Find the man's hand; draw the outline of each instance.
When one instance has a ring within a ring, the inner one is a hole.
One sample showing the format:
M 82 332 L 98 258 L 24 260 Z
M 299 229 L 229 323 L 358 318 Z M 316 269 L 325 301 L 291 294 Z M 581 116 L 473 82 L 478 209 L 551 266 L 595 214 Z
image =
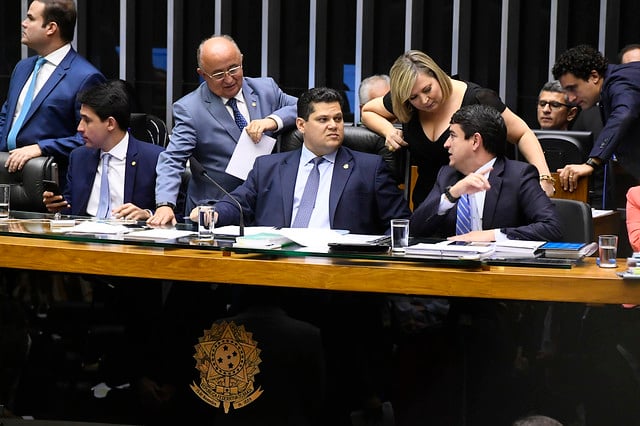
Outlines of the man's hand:
M 253 120 L 245 127 L 247 133 L 254 143 L 258 143 L 262 137 L 265 131 L 270 131 L 277 130 L 277 123 L 273 119 L 269 118 Z
M 161 226 L 170 223 L 175 226 L 176 222 L 175 215 L 172 208 L 169 206 L 163 206 L 156 209 L 155 215 L 153 215 L 147 219 L 147 224 L 154 226 Z
M 559 174 L 560 182 L 564 190 L 567 191 L 572 192 L 577 189 L 577 183 L 579 178 L 583 176 L 587 176 L 591 175 L 593 171 L 592 167 L 586 164 L 570 164 L 561 169 L 556 170 Z
M 465 194 L 472 194 L 490 189 L 490 185 L 488 180 L 485 176 L 485 174 L 491 171 L 493 167 L 488 167 L 475 173 L 470 173 L 451 187 L 449 191 L 452 196 L 458 198 Z
M 126 203 L 112 210 L 114 218 L 130 220 L 135 220 L 140 221 L 150 219 L 151 215 L 150 211 L 142 209 L 131 203 Z
M 7 160 L 5 163 L 5 167 L 12 173 L 22 169 L 26 163 L 28 161 L 32 158 L 38 157 L 42 155 L 42 152 L 38 144 L 35 144 L 17 148 L 11 151 Z
M 472 231 L 468 233 L 449 237 L 448 236 L 447 240 L 454 241 L 481 242 L 491 242 L 495 240 L 495 230 L 482 230 L 480 231 Z
M 48 211 L 54 213 L 70 207 L 68 203 L 62 195 L 54 195 L 54 193 L 49 191 L 43 191 L 43 202 Z

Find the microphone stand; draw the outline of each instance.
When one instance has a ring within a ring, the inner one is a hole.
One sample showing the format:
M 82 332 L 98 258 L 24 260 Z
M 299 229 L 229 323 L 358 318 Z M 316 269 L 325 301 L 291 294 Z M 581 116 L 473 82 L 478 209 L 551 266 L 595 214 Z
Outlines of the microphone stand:
M 243 210 L 241 205 L 239 201 L 220 185 L 217 181 L 210 177 L 200 162 L 193 157 L 191 157 L 189 161 L 190 162 L 190 166 L 194 174 L 202 176 L 212 183 L 221 191 L 231 199 L 236 205 L 238 209 L 240 214 L 239 219 L 239 236 L 244 236 L 244 219 Z

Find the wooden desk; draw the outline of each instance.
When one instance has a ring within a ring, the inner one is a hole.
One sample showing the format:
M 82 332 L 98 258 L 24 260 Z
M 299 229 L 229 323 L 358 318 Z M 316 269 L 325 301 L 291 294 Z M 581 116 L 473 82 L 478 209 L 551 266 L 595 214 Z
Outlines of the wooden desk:
M 504 267 L 495 266 L 473 270 L 444 267 L 429 267 L 419 263 L 403 262 L 388 262 L 311 257 L 275 258 L 254 254 L 230 254 L 216 251 L 181 248 L 159 248 L 99 243 L 89 243 L 6 236 L 0 236 L 0 266 L 12 268 L 186 281 L 249 284 L 321 289 L 425 295 L 602 303 L 640 303 L 640 282 L 626 282 L 617 277 L 615 272 L 623 269 L 602 269 L 597 267 L 593 258 L 587 259 L 585 265 L 567 269 Z

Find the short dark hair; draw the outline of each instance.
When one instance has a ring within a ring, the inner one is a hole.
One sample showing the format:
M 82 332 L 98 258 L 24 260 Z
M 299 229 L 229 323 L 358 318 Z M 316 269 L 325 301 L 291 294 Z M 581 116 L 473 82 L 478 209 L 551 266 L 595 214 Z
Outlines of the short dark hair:
M 449 124 L 458 124 L 464 133 L 465 140 L 469 138 L 474 134 L 479 133 L 483 139 L 483 145 L 487 152 L 496 155 L 504 155 L 507 132 L 505 123 L 503 118 L 499 111 L 492 107 L 485 105 L 475 104 L 462 107 L 453 115 Z
M 74 0 L 35 0 L 44 4 L 45 6 L 43 14 L 43 25 L 47 25 L 51 22 L 55 22 L 57 24 L 62 40 L 69 42 L 73 40 L 77 14 L 76 8 Z
M 622 64 L 622 59 L 625 53 L 632 50 L 640 49 L 640 44 L 636 43 L 626 45 L 619 51 L 618 56 L 618 63 Z
M 568 50 L 561 54 L 552 68 L 552 72 L 555 79 L 558 79 L 565 74 L 570 73 L 583 80 L 587 81 L 593 69 L 601 76 L 604 76 L 607 66 L 608 61 L 601 53 L 594 48 L 588 45 L 579 45 Z
M 117 121 L 119 128 L 126 131 L 130 124 L 130 116 L 131 112 L 129 94 L 127 90 L 126 82 L 119 80 L 111 80 L 88 89 L 82 92 L 78 96 L 78 101 L 82 104 L 92 109 L 101 120 L 103 121 L 112 116 Z
M 334 89 L 323 87 L 309 89 L 299 97 L 297 104 L 297 116 L 307 121 L 309 117 L 315 110 L 312 104 L 319 103 L 327 103 L 338 102 L 340 105 L 342 110 L 344 110 L 344 99 L 338 91 Z

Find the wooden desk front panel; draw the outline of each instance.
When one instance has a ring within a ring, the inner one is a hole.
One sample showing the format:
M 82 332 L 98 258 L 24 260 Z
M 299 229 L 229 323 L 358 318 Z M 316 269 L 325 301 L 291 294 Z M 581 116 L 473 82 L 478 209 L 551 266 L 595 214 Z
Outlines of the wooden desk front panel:
M 12 237 L 0 237 L 0 266 L 11 268 L 199 282 L 213 282 L 239 284 L 253 284 L 288 287 L 424 295 L 604 303 L 640 303 L 640 282 L 625 282 L 615 275 L 616 270 L 598 268 L 591 257 L 585 265 L 569 269 L 503 267 L 494 266 L 486 270 L 472 270 L 428 267 L 418 263 L 401 262 L 353 261 L 342 259 L 304 257 L 294 258 L 268 258 L 258 255 L 225 255 L 221 252 L 195 249 L 166 249 L 121 245 L 85 243 Z

